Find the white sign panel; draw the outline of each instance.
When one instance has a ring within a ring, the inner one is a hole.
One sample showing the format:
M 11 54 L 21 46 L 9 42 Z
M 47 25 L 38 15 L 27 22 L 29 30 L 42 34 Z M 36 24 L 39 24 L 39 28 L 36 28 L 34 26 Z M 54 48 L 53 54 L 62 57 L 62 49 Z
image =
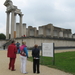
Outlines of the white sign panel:
M 42 43 L 42 55 L 44 56 L 53 57 L 53 43 Z

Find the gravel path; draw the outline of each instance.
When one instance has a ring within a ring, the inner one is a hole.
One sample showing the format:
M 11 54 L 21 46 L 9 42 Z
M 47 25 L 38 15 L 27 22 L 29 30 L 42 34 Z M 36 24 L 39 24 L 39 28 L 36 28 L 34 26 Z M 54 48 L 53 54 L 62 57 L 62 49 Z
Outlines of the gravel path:
M 5 50 L 0 50 L 0 75 L 25 75 L 21 73 L 20 70 L 20 56 L 21 55 L 17 54 L 17 57 L 15 65 L 16 71 L 12 71 L 8 70 L 9 57 L 8 59 L 7 56 L 7 51 Z M 40 66 L 40 74 L 38 75 L 73 75 L 69 73 L 66 73 L 62 71 L 52 68 L 51 68 L 44 66 Z M 36 75 L 38 74 L 33 74 L 32 69 L 32 62 L 28 61 L 27 62 L 27 70 L 28 74 L 26 75 Z M 61 50 L 56 50 L 55 53 L 59 52 L 63 52 L 64 50 L 63 51 Z M 71 50 L 75 51 L 74 49 L 70 50 L 65 50 L 66 51 L 73 51 Z M 30 57 L 31 56 L 31 52 L 29 52 Z

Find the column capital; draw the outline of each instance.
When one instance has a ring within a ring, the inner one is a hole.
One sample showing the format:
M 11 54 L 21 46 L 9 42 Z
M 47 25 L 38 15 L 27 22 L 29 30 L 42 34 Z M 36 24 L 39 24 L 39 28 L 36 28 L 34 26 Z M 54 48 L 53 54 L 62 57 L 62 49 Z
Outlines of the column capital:
M 11 13 L 8 11 L 6 11 L 6 13 Z
M 24 14 L 17 14 L 22 17 Z
M 15 16 L 18 14 L 14 13 Z

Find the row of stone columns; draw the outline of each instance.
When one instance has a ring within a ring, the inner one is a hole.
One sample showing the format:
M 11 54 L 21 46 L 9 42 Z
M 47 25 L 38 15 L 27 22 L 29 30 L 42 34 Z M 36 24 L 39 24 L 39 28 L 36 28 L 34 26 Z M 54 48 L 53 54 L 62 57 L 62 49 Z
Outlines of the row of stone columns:
M 16 27 L 15 29 L 16 23 L 16 16 L 17 12 L 16 14 L 13 10 L 11 13 L 11 39 L 16 38 Z M 10 12 L 5 12 L 7 13 L 7 17 L 6 30 L 6 39 L 9 39 L 9 31 L 10 19 Z M 19 31 L 19 37 L 23 36 L 23 31 L 22 18 L 23 14 L 19 14 L 20 18 L 20 25 L 19 29 L 20 33 Z
M 19 37 L 21 36 L 19 36 L 21 32 L 19 31 L 21 30 L 20 27 L 20 23 L 16 23 L 16 35 L 17 39 Z M 26 35 L 26 24 L 24 22 L 22 25 L 22 37 L 25 37 Z

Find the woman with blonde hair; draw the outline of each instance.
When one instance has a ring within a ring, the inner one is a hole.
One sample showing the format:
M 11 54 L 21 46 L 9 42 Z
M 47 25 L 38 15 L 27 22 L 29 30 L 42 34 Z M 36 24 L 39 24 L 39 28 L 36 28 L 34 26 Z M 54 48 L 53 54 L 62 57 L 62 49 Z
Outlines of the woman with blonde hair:
M 26 64 L 28 56 L 28 50 L 26 44 L 26 42 L 22 42 L 22 45 L 20 47 L 20 52 L 21 64 L 21 72 L 26 74 L 27 73 L 26 70 Z

